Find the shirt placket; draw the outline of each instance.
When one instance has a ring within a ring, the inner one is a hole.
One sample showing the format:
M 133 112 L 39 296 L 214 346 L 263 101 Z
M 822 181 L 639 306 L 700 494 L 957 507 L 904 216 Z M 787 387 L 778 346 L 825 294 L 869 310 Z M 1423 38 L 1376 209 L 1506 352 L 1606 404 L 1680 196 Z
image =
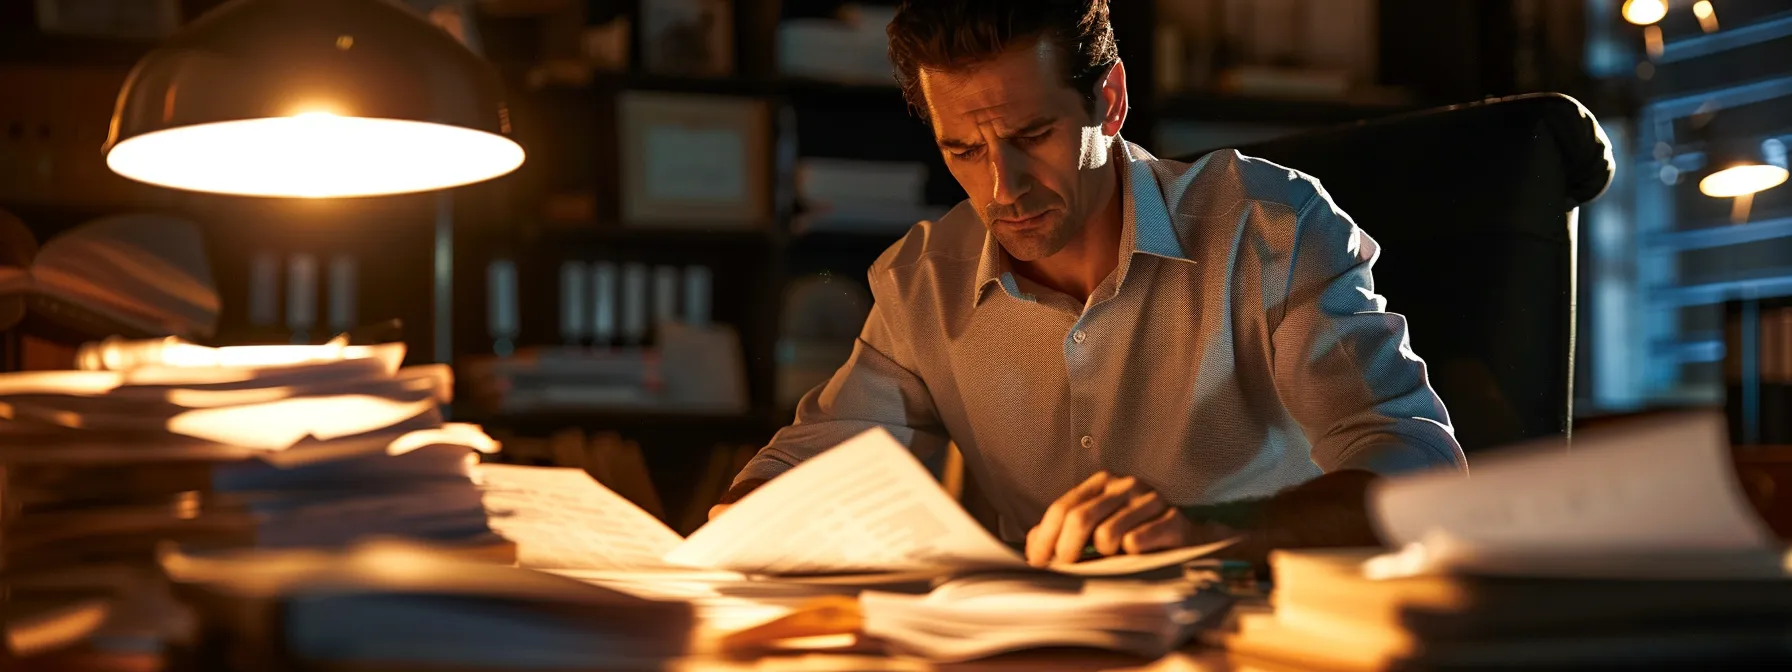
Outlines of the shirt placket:
M 1104 438 L 1099 435 L 1093 423 L 1095 404 L 1099 386 L 1093 383 L 1097 378 L 1095 348 L 1099 345 L 1101 307 L 1097 303 L 1082 311 L 1064 337 L 1063 346 L 1074 443 L 1073 450 L 1080 465 L 1098 464 L 1097 456 Z

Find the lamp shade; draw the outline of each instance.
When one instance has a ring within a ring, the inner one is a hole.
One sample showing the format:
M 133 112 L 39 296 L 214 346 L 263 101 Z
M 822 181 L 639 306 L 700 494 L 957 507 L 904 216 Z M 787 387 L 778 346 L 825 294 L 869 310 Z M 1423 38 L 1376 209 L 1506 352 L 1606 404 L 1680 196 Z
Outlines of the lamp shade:
M 1728 198 L 1745 196 L 1779 186 L 1787 181 L 1789 174 L 1787 167 L 1787 152 L 1785 144 L 1777 138 L 1770 138 L 1759 143 L 1715 143 L 1709 153 L 1709 161 L 1713 171 L 1699 181 L 1700 192 L 1713 198 Z
M 500 80 L 494 70 L 452 36 L 391 0 L 234 0 L 199 18 L 138 62 L 120 92 L 105 151 L 108 167 L 125 177 L 166 187 L 251 196 L 310 197 L 366 196 L 434 190 L 477 182 L 506 174 L 522 164 L 524 151 L 512 138 Z

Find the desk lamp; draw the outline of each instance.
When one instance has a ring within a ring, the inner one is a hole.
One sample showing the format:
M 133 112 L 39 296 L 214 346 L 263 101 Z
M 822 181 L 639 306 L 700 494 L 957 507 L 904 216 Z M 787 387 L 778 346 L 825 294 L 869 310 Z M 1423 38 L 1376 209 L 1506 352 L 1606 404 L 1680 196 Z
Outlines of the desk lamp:
M 121 90 L 104 150 L 108 167 L 125 177 L 165 187 L 242 196 L 318 198 L 353 197 L 440 190 L 494 178 L 515 170 L 524 160 L 523 148 L 510 138 L 508 114 L 497 73 L 451 35 L 393 0 L 233 0 L 200 17 L 137 62 Z M 448 361 L 452 223 L 447 192 L 440 192 L 436 228 L 435 271 L 436 361 Z
M 1788 180 L 1787 150 L 1783 141 L 1777 138 L 1770 138 L 1755 146 L 1741 146 L 1731 143 L 1714 148 L 1708 160 L 1717 168 L 1699 182 L 1699 190 L 1705 195 L 1717 198 L 1745 196 L 1779 186 Z
M 1707 164 L 1713 167 L 1713 171 L 1698 182 L 1699 191 L 1710 198 L 1732 198 L 1731 224 L 1743 224 L 1748 222 L 1755 193 L 1776 187 L 1786 182 L 1789 176 L 1786 146 L 1779 138 L 1770 138 L 1758 143 L 1742 140 L 1730 140 L 1707 143 Z

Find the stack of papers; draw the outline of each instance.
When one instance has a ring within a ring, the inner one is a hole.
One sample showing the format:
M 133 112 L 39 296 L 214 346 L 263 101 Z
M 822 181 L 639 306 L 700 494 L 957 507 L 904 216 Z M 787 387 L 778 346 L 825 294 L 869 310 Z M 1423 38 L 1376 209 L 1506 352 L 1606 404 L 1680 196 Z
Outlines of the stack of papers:
M 1185 579 L 1149 582 L 1042 575 L 983 575 L 952 580 L 924 595 L 867 591 L 861 598 L 865 634 L 882 639 L 895 650 L 941 662 L 963 661 L 1028 648 L 1060 646 L 1080 646 L 1114 650 L 1151 658 L 1161 657 L 1185 643 L 1203 623 L 1226 611 L 1232 598 Z
M 881 614 L 882 633 L 944 658 L 960 659 L 1031 646 L 1080 645 L 1155 651 L 1186 636 L 1192 618 L 1224 607 L 1177 584 L 1073 583 L 1087 587 L 1068 592 L 1055 578 L 1136 575 L 1186 564 L 1231 543 L 1033 568 L 1015 551 L 986 532 L 938 486 L 922 465 L 886 432 L 876 428 L 809 460 L 742 499 L 722 515 L 684 539 L 656 519 L 578 470 L 486 464 L 476 469 L 493 530 L 517 544 L 519 564 L 573 577 L 645 598 L 680 600 L 695 604 L 704 630 L 714 634 L 738 630 L 782 616 L 811 598 L 891 585 L 930 587 L 935 581 L 999 572 L 1006 578 L 948 587 L 940 597 L 912 605 L 898 604 L 900 596 L 867 597 L 866 615 Z M 913 621 L 947 613 L 967 624 L 994 618 L 990 610 L 1014 607 L 1033 611 L 1034 620 L 1007 622 L 1019 626 L 999 641 L 934 643 L 934 631 L 907 630 Z M 968 590 L 989 598 L 962 602 Z M 1042 582 L 1017 577 L 1015 573 L 1046 579 Z
M 1478 462 L 1471 478 L 1436 473 L 1389 480 L 1372 493 L 1370 503 L 1379 529 L 1399 550 L 1359 549 L 1278 552 L 1271 557 L 1275 586 L 1273 614 L 1245 614 L 1227 646 L 1242 655 L 1318 669 L 1385 669 L 1395 667 L 1631 666 L 1786 659 L 1792 652 L 1785 634 L 1792 625 L 1792 558 L 1756 516 L 1734 473 L 1721 416 L 1701 415 L 1647 421 L 1597 434 L 1578 434 L 1571 452 L 1556 446 L 1493 456 Z
M 227 655 L 234 669 L 271 669 L 296 665 L 306 669 L 619 669 L 655 669 L 689 651 L 692 611 L 686 604 L 642 599 L 550 574 L 461 558 L 426 546 L 376 540 L 340 552 L 254 550 L 209 554 L 165 553 L 160 560 L 166 572 L 213 627 L 196 645 L 201 657 Z
M 909 451 L 882 429 L 872 429 L 811 459 L 743 498 L 723 514 L 684 539 L 649 514 L 578 470 L 486 464 L 477 468 L 493 530 L 517 544 L 522 565 L 543 569 L 622 571 L 647 569 L 718 570 L 744 575 L 791 576 L 866 575 L 919 572 L 946 575 L 983 571 L 1032 570 L 1018 551 L 994 538 L 950 498 Z M 1052 565 L 1043 571 L 1080 576 L 1132 575 L 1184 564 L 1230 544 L 1225 541 L 1205 546 Z
M 79 351 L 80 370 L 0 374 L 0 586 L 20 598 L 55 577 L 42 592 L 84 598 L 119 598 L 123 613 L 162 584 L 137 576 L 153 569 L 156 546 L 169 541 L 188 547 L 341 547 L 368 536 L 394 536 L 485 548 L 503 544 L 487 527 L 481 494 L 468 477 L 474 451 L 495 452 L 497 445 L 475 426 L 443 423 L 438 406 L 448 398 L 452 382 L 445 366 L 400 368 L 403 344 L 356 347 L 338 341 L 327 345 L 213 348 L 169 339 L 94 343 Z M 156 636 L 167 619 L 152 615 L 127 628 L 114 613 L 103 632 Z M 48 622 L 44 614 L 65 613 L 45 607 L 32 619 L 34 633 L 94 634 Z M 32 649 L 69 639 L 32 636 Z

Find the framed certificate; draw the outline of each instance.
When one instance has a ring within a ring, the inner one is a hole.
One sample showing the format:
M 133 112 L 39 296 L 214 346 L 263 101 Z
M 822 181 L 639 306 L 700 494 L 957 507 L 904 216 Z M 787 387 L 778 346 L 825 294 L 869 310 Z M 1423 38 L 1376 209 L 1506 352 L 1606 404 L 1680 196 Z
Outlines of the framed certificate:
M 771 120 L 767 101 L 743 97 L 630 91 L 617 96 L 621 173 L 621 217 L 626 226 L 706 228 L 753 228 L 766 225 L 771 217 Z

